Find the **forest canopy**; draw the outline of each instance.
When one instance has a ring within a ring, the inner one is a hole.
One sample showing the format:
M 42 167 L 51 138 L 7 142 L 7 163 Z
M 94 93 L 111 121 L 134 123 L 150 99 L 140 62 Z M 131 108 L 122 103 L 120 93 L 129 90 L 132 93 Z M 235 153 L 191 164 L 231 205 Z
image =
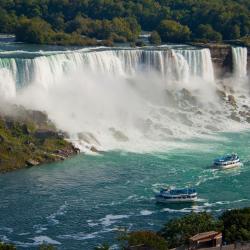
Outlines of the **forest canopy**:
M 26 42 L 37 43 L 55 43 L 82 44 L 86 43 L 93 44 L 98 40 L 107 41 L 108 43 L 117 42 L 134 42 L 137 40 L 141 30 L 154 32 L 154 40 L 157 34 L 163 42 L 213 41 L 232 40 L 248 37 L 250 32 L 250 0 L 244 0 L 139 0 L 41 0 L 0 0 L 0 33 L 13 33 L 17 35 L 17 40 Z

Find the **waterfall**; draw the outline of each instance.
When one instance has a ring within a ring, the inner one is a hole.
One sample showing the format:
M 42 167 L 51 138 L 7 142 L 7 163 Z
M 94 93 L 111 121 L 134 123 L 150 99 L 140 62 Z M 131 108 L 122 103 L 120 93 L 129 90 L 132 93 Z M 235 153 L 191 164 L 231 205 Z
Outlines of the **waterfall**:
M 138 72 L 149 72 L 153 71 L 158 72 L 161 77 L 167 81 L 178 81 L 187 83 L 191 77 L 199 77 L 205 81 L 214 81 L 214 76 L 211 58 L 209 50 L 205 49 L 189 50 L 158 50 L 120 49 L 115 49 L 111 50 L 87 51 L 76 51 L 68 53 L 62 53 L 36 56 L 33 58 L 24 58 L 16 57 L 8 58 L 1 54 L 0 63 L 1 75 L 2 79 L 8 77 L 8 82 L 15 83 L 17 89 L 21 88 L 26 85 L 37 84 L 47 88 L 52 85 L 57 81 L 64 78 L 64 76 L 74 71 L 89 68 L 92 72 L 129 77 L 134 75 Z
M 247 55 L 248 53 L 247 48 L 243 47 L 232 47 L 233 62 L 234 76 L 238 78 L 245 78 L 247 75 Z
M 216 94 L 216 86 L 213 67 L 209 49 L 188 49 L 184 47 L 176 49 L 162 48 L 146 48 L 140 49 L 122 48 L 101 48 L 70 51 L 29 52 L 21 51 L 5 52 L 0 50 L 0 99 L 9 99 L 13 102 L 28 108 L 46 111 L 58 128 L 67 132 L 72 140 L 84 150 L 92 145 L 105 150 L 123 149 L 136 151 L 142 149 L 149 150 L 163 148 L 174 138 L 189 138 L 195 136 L 207 135 L 213 131 L 223 131 L 231 126 L 229 118 L 231 114 L 227 104 L 223 105 Z
M 189 49 L 191 50 L 177 50 L 178 52 L 179 53 L 183 55 L 187 62 L 191 71 L 191 75 L 194 77 L 199 77 L 204 80 L 208 82 L 214 82 L 214 72 L 210 51 L 209 49 L 205 49 L 197 50 Z

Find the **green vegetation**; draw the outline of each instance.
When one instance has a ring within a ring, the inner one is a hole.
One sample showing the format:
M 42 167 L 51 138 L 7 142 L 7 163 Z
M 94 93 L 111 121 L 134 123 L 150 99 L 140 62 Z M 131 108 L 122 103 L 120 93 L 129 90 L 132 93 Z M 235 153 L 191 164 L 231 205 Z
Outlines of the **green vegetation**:
M 164 237 L 169 244 L 169 247 L 172 248 L 174 247 L 188 244 L 189 240 L 189 238 L 198 233 L 215 230 L 220 230 L 220 222 L 216 220 L 209 214 L 204 212 L 205 213 L 192 213 L 183 217 L 171 220 L 167 223 L 159 233 L 162 237 Z
M 148 231 L 139 231 L 137 232 L 132 232 L 127 235 L 127 239 L 128 248 L 144 246 L 142 247 L 152 249 L 159 250 L 168 250 L 168 246 L 166 240 L 162 237 L 158 235 L 154 232 Z
M 161 38 L 158 32 L 157 31 L 153 31 L 150 36 L 149 38 L 149 42 L 154 45 L 160 45 L 161 43 Z
M 188 26 L 184 25 L 182 25 L 178 22 L 171 20 L 163 20 L 160 24 L 158 28 L 158 31 L 163 42 L 175 42 L 180 43 L 185 42 L 190 40 L 191 32 Z
M 141 231 L 131 232 L 123 231 L 120 237 L 118 238 L 121 244 L 121 249 L 143 249 L 162 250 L 174 248 L 180 246 L 188 245 L 189 238 L 199 233 L 210 231 L 215 231 L 222 232 L 224 242 L 231 244 L 238 242 L 246 241 L 250 242 L 250 208 L 244 208 L 242 209 L 236 209 L 225 211 L 219 218 L 215 218 L 210 214 L 205 212 L 199 213 L 191 213 L 185 216 L 171 220 L 167 223 L 164 226 L 160 231 L 156 233 L 151 231 Z M 109 249 L 107 244 L 95 249 Z
M 8 244 L 0 242 L 0 250 L 16 250 L 16 247 L 10 244 Z
M 104 43 L 110 45 L 114 42 L 131 42 L 135 43 L 141 30 L 150 31 L 158 31 L 163 42 L 211 41 L 234 40 L 249 36 L 250 30 L 250 4 L 249 0 L 178 0 L 101 0 L 77 0 L 73 1 L 67 0 L 2 0 L 0 3 L 0 33 L 16 33 L 18 41 L 34 43 L 94 45 Z M 157 44 L 159 40 L 157 37 Z
M 56 250 L 57 248 L 52 245 L 51 245 L 44 244 L 40 246 L 39 249 L 40 250 Z
M 62 135 L 57 132 L 44 113 L 37 111 L 32 111 L 26 110 L 20 107 L 13 107 L 13 113 L 18 113 L 18 115 L 9 116 L 0 112 L 0 172 L 4 172 L 25 167 L 37 165 L 41 163 L 48 163 L 53 161 L 62 160 L 72 155 L 77 153 L 77 151 L 72 145 L 72 144 L 64 140 Z
M 237 241 L 250 241 L 250 208 L 243 208 L 245 209 L 234 210 L 228 211 L 223 214 L 220 218 L 223 223 L 223 233 L 224 241 L 228 243 L 233 243 Z

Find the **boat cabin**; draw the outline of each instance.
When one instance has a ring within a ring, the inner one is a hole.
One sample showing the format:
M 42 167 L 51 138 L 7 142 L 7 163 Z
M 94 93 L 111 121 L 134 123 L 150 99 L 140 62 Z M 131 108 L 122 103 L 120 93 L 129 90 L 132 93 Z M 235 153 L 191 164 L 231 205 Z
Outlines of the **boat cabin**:
M 189 239 L 189 250 L 199 249 L 204 248 L 216 247 L 220 247 L 222 243 L 222 233 L 221 233 L 214 231 L 208 231 L 210 232 L 206 232 L 200 233 L 194 236 Z

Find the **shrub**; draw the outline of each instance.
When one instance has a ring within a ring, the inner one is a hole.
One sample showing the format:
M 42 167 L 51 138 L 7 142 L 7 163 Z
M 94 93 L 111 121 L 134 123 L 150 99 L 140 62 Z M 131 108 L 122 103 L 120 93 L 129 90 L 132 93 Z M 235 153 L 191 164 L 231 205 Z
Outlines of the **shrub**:
M 182 25 L 179 23 L 175 21 L 171 20 L 163 20 L 160 24 L 157 30 L 163 42 L 172 42 L 176 43 L 181 42 L 186 42 L 190 40 L 191 32 L 188 26 Z

